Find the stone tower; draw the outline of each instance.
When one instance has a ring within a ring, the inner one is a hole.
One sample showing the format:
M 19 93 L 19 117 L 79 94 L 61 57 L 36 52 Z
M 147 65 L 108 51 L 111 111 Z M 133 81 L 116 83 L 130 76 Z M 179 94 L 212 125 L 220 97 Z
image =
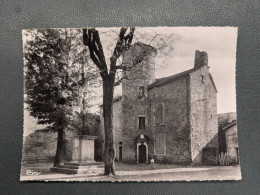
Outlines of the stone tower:
M 143 153 L 143 161 L 148 162 L 148 157 L 149 139 L 150 133 L 148 130 L 150 106 L 150 102 L 147 91 L 148 89 L 148 85 L 155 81 L 155 65 L 154 60 L 156 53 L 156 49 L 148 45 L 141 43 L 135 43 L 132 47 L 123 57 L 123 63 L 126 67 L 126 71 L 124 73 L 124 77 L 127 78 L 123 80 L 122 87 L 122 121 L 124 121 L 122 125 L 122 138 L 120 143 L 122 146 L 122 161 L 126 161 L 136 163 L 138 163 L 139 159 L 138 154 L 138 140 L 140 136 L 144 138 L 145 142 L 142 149 Z
M 123 64 L 126 68 L 126 71 L 124 71 L 124 77 L 128 78 L 123 80 L 122 90 L 123 88 L 122 95 L 125 96 L 134 96 L 134 98 L 139 91 L 139 87 L 146 87 L 145 92 L 147 92 L 147 86 L 155 81 L 155 67 L 154 58 L 156 54 L 156 50 L 152 47 L 139 42 L 135 44 L 134 44 L 130 50 L 124 54 L 123 59 Z

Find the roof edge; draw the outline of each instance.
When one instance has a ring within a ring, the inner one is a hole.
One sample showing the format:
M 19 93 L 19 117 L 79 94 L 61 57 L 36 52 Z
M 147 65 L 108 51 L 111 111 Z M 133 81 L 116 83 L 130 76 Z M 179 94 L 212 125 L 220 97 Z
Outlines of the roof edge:
M 216 91 L 217 92 L 218 92 L 214 81 L 212 76 L 211 73 L 209 73 L 210 79 L 211 80 Z
M 237 124 L 237 121 L 234 122 L 223 128 L 223 130 L 225 130 Z
M 148 88 L 148 89 L 152 89 L 152 88 L 160 86 L 168 83 L 177 79 L 181 78 L 185 76 L 187 76 L 192 72 L 196 70 L 193 68 L 191 69 L 190 69 L 186 71 L 173 75 L 166 77 L 160 78 L 155 80 L 155 82 L 149 85 Z

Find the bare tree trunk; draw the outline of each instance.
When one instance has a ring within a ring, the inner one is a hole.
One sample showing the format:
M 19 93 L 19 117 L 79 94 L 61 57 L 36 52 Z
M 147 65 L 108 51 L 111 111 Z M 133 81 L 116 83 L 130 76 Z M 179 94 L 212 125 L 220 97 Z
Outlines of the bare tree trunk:
M 117 67 L 116 63 L 118 59 L 123 53 L 124 51 L 128 50 L 131 44 L 134 34 L 135 28 L 130 28 L 130 33 L 126 34 L 128 28 L 121 28 L 117 43 L 114 50 L 113 54 L 110 59 L 110 69 L 108 73 L 108 68 L 106 62 L 102 44 L 100 40 L 99 33 L 96 29 L 92 29 L 83 29 L 83 41 L 86 46 L 88 46 L 90 54 L 90 57 L 99 69 L 103 82 L 103 110 L 104 118 L 105 140 L 104 162 L 105 164 L 105 175 L 115 174 L 114 162 L 115 156 L 115 151 L 113 129 L 113 99 L 115 79 L 115 75 L 118 67 Z
M 54 161 L 54 167 L 61 164 L 62 152 L 63 151 L 64 139 L 65 135 L 64 134 L 64 127 L 60 127 L 58 130 L 57 134 L 58 133 L 57 147 L 56 152 L 56 153 Z
M 113 131 L 113 106 L 114 78 L 115 80 L 114 75 L 111 76 L 103 78 L 103 106 L 104 120 L 105 140 L 104 162 L 105 164 L 105 175 L 109 175 L 111 174 L 115 175 L 115 169 L 114 165 L 115 155 L 114 136 Z

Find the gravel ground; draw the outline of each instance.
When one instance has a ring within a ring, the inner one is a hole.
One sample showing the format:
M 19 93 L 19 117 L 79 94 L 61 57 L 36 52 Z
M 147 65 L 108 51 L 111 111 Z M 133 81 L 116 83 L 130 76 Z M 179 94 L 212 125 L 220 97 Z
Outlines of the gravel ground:
M 33 164 L 22 165 L 21 172 L 21 180 L 31 180 L 54 181 L 109 181 L 113 182 L 122 181 L 122 182 L 127 181 L 176 181 L 209 180 L 237 180 L 241 179 L 240 167 L 238 166 L 235 167 L 231 166 L 227 167 L 215 166 L 207 166 L 195 167 L 187 166 L 183 167 L 174 165 L 156 165 L 156 170 L 151 170 L 150 164 L 130 164 L 116 163 L 116 176 L 87 176 L 83 174 L 74 175 L 70 175 L 50 172 L 50 167 L 52 167 L 52 163 L 39 163 Z M 41 173 L 37 175 L 32 175 L 28 176 L 25 172 L 29 170 L 33 170 L 31 171 Z

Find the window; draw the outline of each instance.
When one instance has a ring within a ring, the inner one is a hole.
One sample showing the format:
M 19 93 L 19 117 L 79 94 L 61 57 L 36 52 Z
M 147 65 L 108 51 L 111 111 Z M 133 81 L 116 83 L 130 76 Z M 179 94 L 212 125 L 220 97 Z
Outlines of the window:
M 156 134 L 155 141 L 155 153 L 161 155 L 159 154 L 164 155 L 166 154 L 166 143 L 165 134 L 158 134 L 157 136 Z
M 155 124 L 159 124 L 164 122 L 164 103 L 161 103 L 154 106 L 154 122 Z
M 140 86 L 142 87 L 139 87 L 139 98 L 145 97 L 145 90 L 144 86 Z
M 139 126 L 138 124 L 139 129 L 145 129 L 146 128 L 145 121 L 145 116 L 139 116 Z
M 117 160 L 122 161 L 122 142 L 119 142 L 119 159 Z
M 122 128 L 122 117 L 123 116 L 119 115 L 117 117 L 117 130 L 121 130 Z
M 201 75 L 201 82 L 204 83 L 205 76 L 203 75 Z
M 113 129 L 116 130 L 117 128 L 117 118 L 115 117 L 113 117 Z

